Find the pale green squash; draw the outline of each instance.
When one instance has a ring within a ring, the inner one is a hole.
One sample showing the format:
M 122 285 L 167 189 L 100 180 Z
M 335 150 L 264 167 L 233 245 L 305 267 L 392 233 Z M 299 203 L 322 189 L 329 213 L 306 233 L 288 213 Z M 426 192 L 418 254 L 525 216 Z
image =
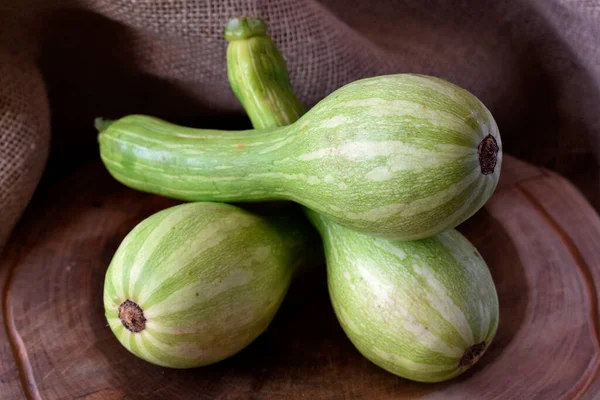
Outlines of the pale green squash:
M 106 273 L 104 289 L 104 307 L 109 326 L 123 346 L 138 357 L 155 364 L 175 368 L 189 368 L 212 364 L 235 354 L 249 344 L 265 330 L 275 315 L 287 291 L 294 273 L 301 264 L 318 262 L 322 251 L 315 232 L 308 222 L 301 218 L 286 217 L 281 215 L 259 216 L 232 205 L 217 203 L 190 203 L 169 208 L 150 216 L 135 227 L 125 238 L 119 247 Z
M 397 375 L 417 381 L 432 382 L 447 380 L 460 374 L 476 363 L 492 342 L 498 326 L 498 300 L 494 285 L 485 263 L 475 248 L 459 233 L 452 229 L 427 239 L 405 242 L 374 238 L 342 227 L 307 209 L 307 213 L 321 232 L 325 243 L 330 295 L 337 317 L 348 336 L 361 353 L 376 364 Z M 241 104 L 254 104 L 243 96 L 253 99 L 250 80 L 238 82 Z M 266 120 L 286 112 L 281 110 L 273 111 L 266 107 L 252 109 Z M 297 100 L 292 91 L 278 92 L 280 102 L 290 99 Z M 276 93 L 270 86 L 277 83 L 265 80 L 261 91 Z M 293 121 L 298 117 L 291 113 L 286 116 Z
M 475 364 L 488 348 L 496 333 L 499 319 L 499 308 L 497 294 L 492 278 L 484 260 L 474 246 L 456 230 L 452 229 L 433 237 L 416 241 L 399 241 L 372 237 L 353 231 L 331 222 L 315 213 L 306 211 L 320 232 L 324 242 L 330 297 L 337 317 L 348 337 L 363 355 L 377 365 L 401 377 L 421 382 L 437 382 L 450 379 L 462 373 Z
M 501 139 L 492 115 L 476 97 L 459 87 L 441 79 L 422 75 L 398 74 L 355 81 L 333 92 L 290 126 L 238 132 L 195 129 L 178 126 L 149 116 L 131 115 L 113 122 L 99 121 L 100 154 L 107 169 L 117 180 L 135 189 L 189 201 L 242 202 L 272 200 L 293 200 L 348 228 L 382 237 L 407 240 L 428 237 L 458 225 L 482 207 L 494 191 L 500 174 L 502 155 Z

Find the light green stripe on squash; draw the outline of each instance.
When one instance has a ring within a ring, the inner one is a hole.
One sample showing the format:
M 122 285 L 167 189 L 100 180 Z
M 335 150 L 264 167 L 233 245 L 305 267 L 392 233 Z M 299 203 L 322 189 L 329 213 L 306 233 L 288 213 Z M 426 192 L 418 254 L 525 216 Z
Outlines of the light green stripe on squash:
M 129 350 L 134 354 L 141 354 L 143 353 L 141 349 L 140 349 L 136 340 L 136 336 L 132 334 L 127 333 L 125 337 L 128 337 L 129 344 L 128 349 Z M 122 333 L 125 330 L 121 330 Z M 123 333 L 120 334 L 123 335 Z
M 115 121 L 99 134 L 100 153 L 107 169 L 116 179 L 133 188 L 188 201 L 219 201 L 234 202 L 276 200 L 291 200 L 306 206 L 340 224 L 355 230 L 387 238 L 408 240 L 426 237 L 458 225 L 483 206 L 495 189 L 501 169 L 502 152 L 499 132 L 491 114 L 477 98 L 461 88 L 441 79 L 420 75 L 400 74 L 359 80 L 337 89 L 290 126 L 233 132 L 185 128 L 149 116 L 131 115 Z M 489 135 L 498 145 L 497 162 L 492 173 L 482 174 L 477 146 Z
M 215 251 L 218 255 L 224 245 L 234 249 L 237 245 L 231 241 L 230 236 L 237 229 L 239 233 L 244 232 L 245 224 L 251 224 L 250 220 L 240 220 L 239 216 L 234 213 L 228 214 L 218 213 L 219 208 L 218 204 L 208 204 L 202 208 L 203 215 L 201 224 L 196 220 L 195 216 L 198 211 L 194 208 L 182 209 L 174 225 L 165 227 L 166 231 L 159 231 L 160 235 L 156 243 L 143 246 L 141 250 L 146 250 L 151 254 L 143 266 L 143 272 L 135 282 L 135 291 L 138 295 L 138 301 L 143 308 L 148 310 L 156 303 L 162 302 L 167 295 L 172 295 L 175 289 L 186 283 L 192 283 L 200 279 L 214 278 L 220 275 L 219 271 L 206 271 L 200 268 L 207 258 L 212 260 Z M 189 237 L 194 237 L 196 243 L 202 243 L 202 246 L 193 246 L 191 242 L 181 241 L 183 231 Z M 175 277 L 176 281 L 168 288 L 167 283 Z M 218 211 L 213 215 L 209 214 L 211 210 Z
M 179 351 L 172 351 L 174 350 L 172 346 L 165 346 L 159 347 L 159 342 L 149 334 L 145 334 L 142 340 L 141 348 L 137 348 L 138 352 L 144 356 L 149 361 L 165 367 L 172 367 L 176 365 L 180 368 L 192 368 L 197 366 L 197 356 L 196 359 L 188 357 L 190 348 L 195 350 L 199 346 L 195 343 L 191 344 L 191 346 L 177 349 Z
M 322 235 L 326 254 L 330 298 L 339 321 L 351 341 L 365 357 L 390 372 L 412 380 L 427 382 L 443 381 L 459 375 L 475 363 L 491 343 L 497 330 L 499 309 L 495 287 L 487 266 L 475 248 L 457 231 L 449 230 L 434 237 L 415 241 L 398 241 L 372 237 L 342 227 L 307 209 L 307 214 Z M 473 349 L 481 347 L 473 359 L 466 359 L 469 348 Z
M 112 279 L 105 279 L 103 300 L 106 305 L 109 302 L 117 302 L 120 304 L 122 301 L 117 293 L 118 293 L 115 288 Z M 108 317 L 112 316 L 107 314 L 107 318 Z
M 286 293 L 294 273 L 301 264 L 315 262 L 322 252 L 316 233 L 306 220 L 278 214 L 278 210 L 265 211 L 266 215 L 260 216 L 231 205 L 220 203 L 188 203 L 163 210 L 142 221 L 125 238 L 119 247 L 106 273 L 104 299 L 105 312 L 112 330 L 123 346 L 139 357 L 153 363 L 174 368 L 187 368 L 211 364 L 233 355 L 245 347 L 264 331 L 276 313 Z M 132 310 L 122 311 L 128 300 L 140 307 L 145 323 Z M 137 323 L 131 322 L 133 317 L 137 318 Z
M 148 225 L 140 229 L 135 231 L 135 237 L 133 237 L 131 241 L 132 245 L 128 247 L 121 265 L 133 265 L 137 262 L 140 262 L 139 257 L 142 245 L 146 243 L 149 236 L 154 230 L 154 226 Z M 123 293 L 126 299 L 131 299 L 136 302 L 139 300 L 131 294 L 138 292 L 135 290 L 131 291 L 130 271 L 123 267 L 122 272 L 122 282 L 124 291 Z M 156 224 L 158 225 L 172 213 L 165 212 L 156 217 Z M 133 283 L 135 284 L 140 279 L 136 279 Z M 153 255 L 148 256 L 152 259 Z

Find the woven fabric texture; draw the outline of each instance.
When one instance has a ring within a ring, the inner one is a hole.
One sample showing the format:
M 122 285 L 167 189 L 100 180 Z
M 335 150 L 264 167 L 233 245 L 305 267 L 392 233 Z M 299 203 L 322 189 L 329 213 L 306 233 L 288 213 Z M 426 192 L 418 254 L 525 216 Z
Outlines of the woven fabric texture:
M 49 125 L 52 120 L 52 159 L 98 158 L 92 122 L 95 116 L 116 117 L 135 112 L 155 115 L 177 122 L 193 120 L 201 127 L 203 117 L 244 114 L 228 85 L 225 62 L 226 46 L 222 31 L 228 18 L 254 14 L 267 20 L 271 34 L 287 60 L 293 85 L 302 102 L 309 108 L 336 88 L 357 79 L 384 74 L 410 72 L 441 76 L 471 91 L 489 107 L 499 124 L 506 152 L 562 173 L 573 180 L 596 207 L 600 206 L 600 180 L 598 170 L 600 147 L 600 2 L 593 0 L 473 0 L 450 1 L 384 0 L 288 0 L 272 1 L 206 0 L 2 0 L 0 6 L 0 115 L 0 247 L 27 204 L 43 170 L 49 148 Z

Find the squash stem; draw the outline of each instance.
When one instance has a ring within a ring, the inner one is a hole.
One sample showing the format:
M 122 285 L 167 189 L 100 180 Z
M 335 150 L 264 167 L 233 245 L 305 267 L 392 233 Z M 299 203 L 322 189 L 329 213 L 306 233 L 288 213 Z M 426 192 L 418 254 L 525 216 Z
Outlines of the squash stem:
M 94 122 L 94 126 L 101 135 L 114 121 L 115 120 L 111 120 L 102 118 L 95 118 Z
M 289 76 L 286 63 L 277 46 L 267 34 L 267 26 L 261 19 L 253 17 L 243 17 L 230 20 L 225 30 L 225 37 L 229 42 L 227 50 L 227 72 L 231 88 L 243 107 L 250 119 L 254 128 L 258 129 L 289 125 L 302 116 L 306 110 L 294 93 Z
M 225 30 L 225 37 L 228 42 L 246 39 L 256 36 L 266 36 L 267 30 L 267 25 L 261 19 L 253 17 L 241 17 L 239 18 L 232 18 L 227 24 Z

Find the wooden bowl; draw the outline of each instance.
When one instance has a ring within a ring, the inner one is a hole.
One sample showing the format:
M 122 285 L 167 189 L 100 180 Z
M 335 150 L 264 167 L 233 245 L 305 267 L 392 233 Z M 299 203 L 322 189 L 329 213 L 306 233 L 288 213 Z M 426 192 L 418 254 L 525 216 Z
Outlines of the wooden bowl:
M 458 378 L 441 384 L 420 384 L 396 377 L 365 360 L 344 335 L 330 306 L 323 267 L 317 268 L 293 284 L 285 302 L 267 332 L 239 354 L 216 365 L 190 370 L 173 370 L 154 366 L 134 357 L 118 343 L 104 320 L 102 298 L 104 273 L 122 238 L 139 222 L 156 211 L 177 203 L 171 200 L 130 190 L 112 179 L 98 161 L 37 195 L 7 246 L 0 267 L 0 282 L 4 288 L 2 313 L 5 329 L 0 330 L 0 397 L 4 400 L 27 398 L 62 399 L 408 399 L 591 399 L 600 397 L 597 286 L 600 281 L 600 218 L 577 190 L 563 178 L 510 157 L 505 157 L 501 181 L 495 195 L 482 210 L 459 228 L 473 242 L 487 261 L 497 286 L 500 303 L 500 326 L 494 343 L 478 364 Z

